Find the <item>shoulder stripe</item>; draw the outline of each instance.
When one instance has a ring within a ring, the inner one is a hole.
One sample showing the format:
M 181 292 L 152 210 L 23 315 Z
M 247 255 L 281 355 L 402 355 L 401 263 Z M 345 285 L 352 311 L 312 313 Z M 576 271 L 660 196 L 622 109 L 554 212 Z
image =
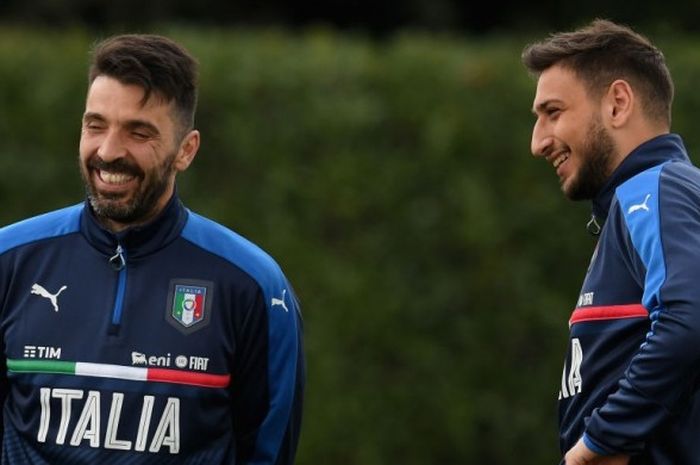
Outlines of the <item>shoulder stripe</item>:
M 47 213 L 18 222 L 0 229 L 0 255 L 19 246 L 42 240 L 74 233 L 79 231 L 81 215 L 85 205 L 83 203 Z
M 266 305 L 268 324 L 268 377 L 269 403 L 267 415 L 259 428 L 255 449 L 250 461 L 251 464 L 275 463 L 291 417 L 295 391 L 299 348 L 300 342 L 298 338 L 299 326 L 297 303 L 290 286 L 277 263 L 264 251 L 248 240 L 219 224 L 190 211 L 187 222 L 182 232 L 183 238 L 239 267 L 257 281 L 262 290 Z
M 256 245 L 227 228 L 194 212 L 188 211 L 188 220 L 182 232 L 182 237 L 196 245 L 222 258 L 239 267 L 257 281 L 266 295 L 278 292 L 276 286 L 280 284 L 281 270 L 275 261 L 265 252 Z
M 643 305 L 639 304 L 631 304 L 627 305 L 618 305 L 606 306 L 586 307 L 578 308 L 574 310 L 569 321 L 570 326 L 577 323 L 592 321 L 596 321 L 620 319 L 648 317 L 649 313 Z
M 661 305 L 660 290 L 666 278 L 666 266 L 660 237 L 659 192 L 660 175 L 665 163 L 647 170 L 631 178 L 616 189 L 616 194 L 622 214 L 633 244 L 647 271 L 646 275 L 642 303 L 650 312 Z

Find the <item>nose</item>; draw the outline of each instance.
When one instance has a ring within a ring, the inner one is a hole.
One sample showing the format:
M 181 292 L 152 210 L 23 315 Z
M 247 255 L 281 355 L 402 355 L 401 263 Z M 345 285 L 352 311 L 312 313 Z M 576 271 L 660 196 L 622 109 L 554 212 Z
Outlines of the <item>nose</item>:
M 127 152 L 126 146 L 123 142 L 122 138 L 118 131 L 109 129 L 105 132 L 103 138 L 100 142 L 97 152 L 97 154 L 103 161 L 108 162 L 125 157 Z
M 553 145 L 553 138 L 544 126 L 541 119 L 539 117 L 533 128 L 531 143 L 531 153 L 536 157 L 546 156 L 550 152 Z

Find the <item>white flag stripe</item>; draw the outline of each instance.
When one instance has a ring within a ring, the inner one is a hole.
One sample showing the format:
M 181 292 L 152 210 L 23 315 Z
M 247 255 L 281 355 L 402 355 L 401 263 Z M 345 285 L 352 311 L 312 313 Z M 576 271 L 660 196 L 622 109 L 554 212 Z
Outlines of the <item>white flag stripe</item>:
M 75 371 L 77 375 L 122 379 L 140 381 L 146 381 L 148 370 L 144 368 L 123 366 L 107 364 L 102 364 L 82 362 L 77 362 L 76 364 Z

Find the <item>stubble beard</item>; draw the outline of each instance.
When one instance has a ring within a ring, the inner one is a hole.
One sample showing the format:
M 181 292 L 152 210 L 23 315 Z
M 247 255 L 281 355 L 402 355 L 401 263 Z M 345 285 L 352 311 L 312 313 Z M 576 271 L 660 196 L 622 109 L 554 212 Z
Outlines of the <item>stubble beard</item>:
M 159 201 L 170 185 L 171 179 L 174 172 L 175 152 L 164 160 L 162 164 L 146 174 L 139 167 L 121 159 L 108 163 L 104 162 L 95 155 L 84 164 L 81 163 L 81 175 L 84 182 L 88 200 L 96 216 L 103 222 L 111 221 L 125 225 L 142 223 L 154 214 Z M 90 174 L 93 169 L 99 169 L 114 172 L 122 172 L 134 175 L 140 180 L 136 192 L 129 194 L 129 199 L 125 199 L 123 194 L 100 193 L 95 186 Z
M 602 124 L 599 119 L 594 119 L 589 126 L 586 136 L 586 142 L 580 151 L 582 164 L 575 178 L 570 186 L 564 190 L 564 194 L 570 199 L 575 201 L 592 199 L 596 197 L 604 185 L 611 173 L 611 164 L 615 149 L 614 141 Z

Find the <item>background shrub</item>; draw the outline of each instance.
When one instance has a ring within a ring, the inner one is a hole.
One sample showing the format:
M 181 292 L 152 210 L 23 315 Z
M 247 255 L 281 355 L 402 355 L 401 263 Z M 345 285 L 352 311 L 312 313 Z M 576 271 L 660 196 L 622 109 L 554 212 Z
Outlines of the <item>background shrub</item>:
M 179 192 L 188 206 L 248 236 L 276 257 L 292 280 L 303 304 L 308 362 L 307 404 L 298 463 L 303 465 L 456 464 L 544 464 L 557 462 L 556 400 L 567 335 L 567 324 L 595 240 L 585 232 L 589 206 L 564 201 L 551 167 L 529 156 L 533 83 L 518 61 L 525 37 L 471 39 L 405 33 L 380 42 L 317 28 L 298 35 L 276 30 L 237 31 L 164 28 L 160 31 L 182 41 L 201 61 L 201 91 L 197 125 L 204 137 L 200 153 L 190 170 L 179 178 Z M 81 200 L 83 193 L 76 162 L 89 48 L 96 38 L 80 31 L 57 32 L 6 30 L 0 31 L 0 191 L 2 224 Z M 700 51 L 692 39 L 662 42 L 678 85 L 675 123 L 693 153 L 700 144 L 698 132 L 692 130 L 700 99 L 692 90 L 700 75 Z

